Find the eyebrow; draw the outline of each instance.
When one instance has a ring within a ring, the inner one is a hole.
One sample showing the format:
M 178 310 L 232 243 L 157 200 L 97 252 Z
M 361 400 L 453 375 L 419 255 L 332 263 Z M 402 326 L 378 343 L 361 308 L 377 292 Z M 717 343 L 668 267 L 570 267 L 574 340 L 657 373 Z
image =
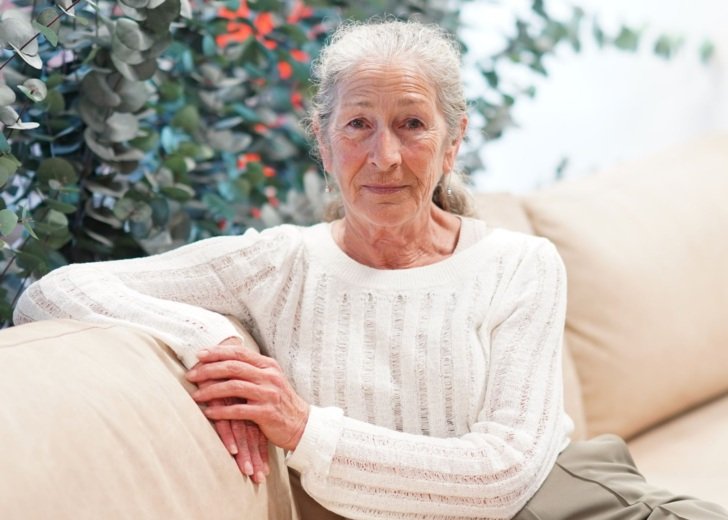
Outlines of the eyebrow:
M 397 104 L 399 106 L 408 106 L 416 104 L 422 104 L 427 102 L 423 99 L 415 98 L 416 97 L 407 96 L 399 100 Z M 364 100 L 357 101 L 345 101 L 342 106 L 348 108 L 351 107 L 370 108 L 374 105 L 370 101 Z

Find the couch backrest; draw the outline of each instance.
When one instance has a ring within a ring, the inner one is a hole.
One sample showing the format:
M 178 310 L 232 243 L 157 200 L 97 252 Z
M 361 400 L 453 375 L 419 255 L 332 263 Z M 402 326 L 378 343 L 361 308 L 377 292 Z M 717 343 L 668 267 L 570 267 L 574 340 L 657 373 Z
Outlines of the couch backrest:
M 482 193 L 476 195 L 476 207 L 479 217 L 494 227 L 498 227 L 529 234 L 534 234 L 520 198 L 508 193 Z M 564 396 L 566 411 L 574 422 L 575 429 L 571 437 L 576 440 L 585 438 L 586 434 L 585 420 L 580 385 L 568 344 L 565 342 L 563 350 Z
M 553 240 L 565 262 L 569 280 L 566 335 L 580 379 L 589 435 L 612 431 L 627 437 L 707 400 L 728 392 L 728 134 L 702 139 L 641 161 L 625 164 L 609 171 L 560 184 L 525 198 L 525 206 L 535 233 Z
M 212 428 L 186 390 L 194 388 L 183 379 L 184 369 L 170 350 L 146 334 L 122 327 L 87 324 L 65 320 L 52 320 L 14 327 L 0 332 L 0 519 L 39 519 L 79 520 L 149 518 L 181 519 L 202 518 L 229 519 L 251 518 L 292 519 L 290 488 L 282 485 L 288 477 L 280 456 L 277 464 L 271 459 L 272 471 L 282 478 L 270 478 L 267 485 L 255 486 L 243 478 Z

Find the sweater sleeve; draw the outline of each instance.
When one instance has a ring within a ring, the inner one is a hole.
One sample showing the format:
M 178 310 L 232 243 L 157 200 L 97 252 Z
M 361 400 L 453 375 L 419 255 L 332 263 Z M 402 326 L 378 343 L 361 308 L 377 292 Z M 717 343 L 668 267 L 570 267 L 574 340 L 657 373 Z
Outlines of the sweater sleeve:
M 565 271 L 553 244 L 538 239 L 521 258 L 511 275 L 510 280 L 479 332 L 481 342 L 488 354 L 487 383 L 484 402 L 477 419 L 466 434 L 452 438 L 438 438 L 395 431 L 346 417 L 340 409 L 312 407 L 306 430 L 296 450 L 289 455 L 288 465 L 300 472 L 303 486 L 315 499 L 334 512 L 353 519 L 420 519 L 511 518 L 525 505 L 545 479 L 565 444 L 568 422 L 563 410 L 561 362 L 561 348 L 565 309 Z
M 275 279 L 284 276 L 286 248 L 280 246 L 285 233 L 276 232 L 260 233 L 252 229 L 240 236 L 217 237 L 201 241 L 155 256 L 134 259 L 69 265 L 53 271 L 31 285 L 21 296 L 14 312 L 14 324 L 47 319 L 66 318 L 98 323 L 122 324 L 145 331 L 169 345 L 189 369 L 197 363 L 196 352 L 202 348 L 216 345 L 226 338 L 238 334 L 224 314 L 240 317 L 243 310 L 244 291 L 251 289 L 250 278 Z

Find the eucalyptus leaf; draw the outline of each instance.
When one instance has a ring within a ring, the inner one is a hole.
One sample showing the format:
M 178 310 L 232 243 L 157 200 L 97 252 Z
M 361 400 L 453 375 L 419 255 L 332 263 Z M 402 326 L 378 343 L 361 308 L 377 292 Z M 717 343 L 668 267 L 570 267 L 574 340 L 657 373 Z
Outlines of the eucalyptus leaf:
M 59 12 L 55 8 L 49 7 L 40 12 L 36 18 L 35 23 L 36 23 L 46 29 L 48 29 L 57 35 L 60 29 L 61 24 L 60 21 Z
M 9 155 L 0 155 L 0 187 L 4 186 L 7 182 L 15 173 L 20 165 L 20 164 L 13 156 Z
M 66 214 L 70 214 L 75 212 L 77 208 L 75 205 L 69 204 L 61 201 L 50 199 L 46 199 L 45 202 L 48 207 L 62 213 Z
M 127 6 L 135 9 L 139 9 L 146 8 L 149 3 L 149 0 L 119 0 L 120 3 Z
M 11 88 L 4 84 L 0 84 L 0 106 L 6 106 L 11 104 L 16 101 L 16 96 L 14 92 Z
M 169 33 L 170 24 L 180 17 L 181 5 L 180 0 L 166 0 L 154 9 L 149 9 L 147 12 L 148 17 L 143 23 L 144 27 L 155 33 Z
M 81 83 L 80 88 L 83 94 L 87 95 L 94 104 L 100 107 L 107 107 L 112 108 L 118 106 L 121 102 L 120 96 L 114 92 L 107 82 L 108 75 L 97 71 L 92 71 L 85 76 Z
M 128 47 L 125 43 L 118 39 L 116 33 L 112 39 L 112 55 L 118 60 L 128 65 L 137 65 L 145 61 L 145 56 L 141 51 Z
M 139 124 L 137 117 L 127 113 L 120 113 L 116 112 L 106 120 L 106 138 L 112 142 L 124 142 L 133 139 L 137 135 Z
M 119 18 L 116 22 L 114 33 L 115 38 L 129 48 L 138 51 L 144 51 L 149 49 L 154 43 L 154 38 L 148 35 L 142 30 L 137 22 L 128 18 Z
M 14 108 L 10 106 L 0 106 L 0 122 L 7 126 L 14 125 L 19 120 L 20 116 Z
M 65 111 L 65 100 L 62 94 L 57 90 L 53 89 L 48 91 L 47 95 L 43 102 L 49 115 L 54 116 L 61 114 Z
M 131 81 L 136 81 L 150 79 L 157 71 L 157 66 L 156 59 L 150 59 L 137 65 L 130 65 L 119 59 L 116 55 L 112 54 L 111 59 L 118 72 L 122 74 L 126 78 Z
M 47 186 L 52 179 L 64 185 L 77 183 L 78 178 L 75 167 L 70 162 L 62 158 L 57 157 L 44 159 L 40 164 L 36 172 L 40 182 Z
M 9 45 L 17 49 L 24 47 L 23 51 L 30 55 L 38 55 L 38 43 L 34 39 L 36 32 L 25 14 L 17 10 L 8 10 L 2 14 L 0 21 L 0 42 L 4 42 L 4 45 Z
M 78 112 L 84 122 L 96 132 L 103 132 L 106 127 L 106 119 L 104 115 L 105 110 L 102 110 L 91 102 L 87 97 L 81 97 L 78 104 Z
M 46 98 L 48 91 L 46 84 L 40 79 L 31 78 L 27 80 L 17 88 L 22 91 L 28 98 L 35 102 L 40 102 Z
M 174 200 L 182 202 L 186 201 L 194 197 L 195 193 L 193 189 L 186 185 L 179 183 L 169 187 L 165 187 L 161 189 L 161 193 Z
M 146 103 L 150 97 L 150 92 L 147 86 L 144 82 L 136 81 L 132 81 L 122 76 L 117 82 L 116 93 L 121 97 L 122 103 L 116 107 L 116 112 L 125 112 L 134 113 L 141 109 Z
M 10 146 L 2 132 L 0 132 L 0 154 L 4 154 L 9 152 L 10 150 Z
M 35 21 L 31 24 L 37 31 L 43 35 L 50 44 L 55 48 L 58 44 L 58 35 L 57 31 L 42 24 Z
M 194 105 L 190 104 L 185 106 L 176 113 L 172 120 L 172 125 L 173 125 L 182 129 L 189 133 L 195 132 L 200 125 L 201 120 L 198 108 Z
M 15 228 L 18 222 L 18 218 L 17 214 L 13 211 L 9 209 L 2 209 L 0 212 L 0 235 L 6 236 L 10 234 Z

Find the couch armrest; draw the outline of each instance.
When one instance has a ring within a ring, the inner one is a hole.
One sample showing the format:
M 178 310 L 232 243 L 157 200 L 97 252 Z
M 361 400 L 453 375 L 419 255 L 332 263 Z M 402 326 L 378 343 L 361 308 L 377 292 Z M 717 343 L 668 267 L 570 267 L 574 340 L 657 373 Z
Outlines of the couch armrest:
M 261 487 L 244 478 L 189 394 L 193 387 L 183 379 L 184 369 L 168 348 L 145 333 L 119 326 L 86 324 L 67 320 L 49 320 L 0 331 L 0 468 L 0 510 L 2 518 L 111 519 L 151 518 L 282 519 L 296 518 L 284 459 L 279 449 L 271 449 L 271 477 Z

